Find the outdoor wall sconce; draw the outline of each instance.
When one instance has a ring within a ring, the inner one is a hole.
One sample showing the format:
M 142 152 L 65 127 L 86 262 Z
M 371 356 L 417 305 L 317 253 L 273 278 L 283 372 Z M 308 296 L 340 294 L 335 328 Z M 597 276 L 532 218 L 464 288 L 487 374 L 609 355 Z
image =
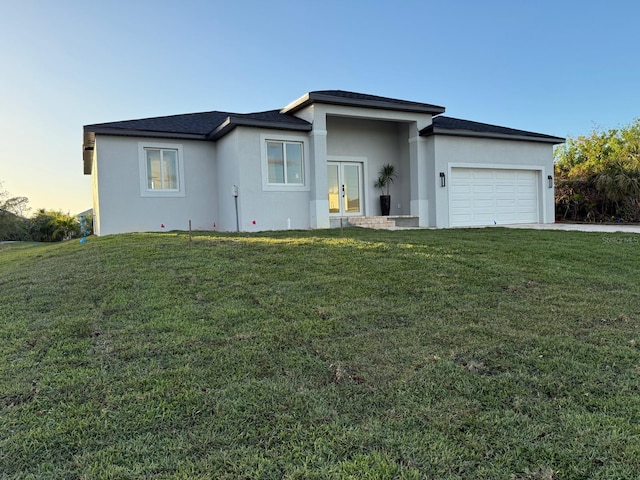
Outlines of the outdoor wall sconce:
M 444 171 L 439 173 L 440 179 L 440 183 L 441 187 L 445 187 L 446 185 L 446 180 Z
M 553 183 L 553 177 L 550 175 L 549 174 L 547 178 L 548 180 L 548 188 L 553 188 L 554 184 Z

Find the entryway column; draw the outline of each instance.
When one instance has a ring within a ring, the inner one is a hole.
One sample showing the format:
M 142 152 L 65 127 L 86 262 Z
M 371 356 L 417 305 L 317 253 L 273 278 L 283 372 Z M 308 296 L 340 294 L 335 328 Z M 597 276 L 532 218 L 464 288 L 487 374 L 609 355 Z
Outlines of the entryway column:
M 430 225 L 429 218 L 428 181 L 427 149 L 425 140 L 419 136 L 418 123 L 414 123 L 410 126 L 409 133 L 410 177 L 411 194 L 410 197 L 410 215 L 419 217 L 419 226 L 425 227 Z
M 330 228 L 329 213 L 328 189 L 327 174 L 327 141 L 326 116 L 322 114 L 313 119 L 313 129 L 310 133 L 310 149 L 311 153 L 310 166 L 310 184 L 311 188 L 310 195 L 310 228 Z

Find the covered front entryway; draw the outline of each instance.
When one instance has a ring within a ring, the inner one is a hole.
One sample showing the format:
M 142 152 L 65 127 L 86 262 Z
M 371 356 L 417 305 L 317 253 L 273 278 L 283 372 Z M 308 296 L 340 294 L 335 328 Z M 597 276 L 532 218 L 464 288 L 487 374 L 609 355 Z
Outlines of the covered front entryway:
M 467 168 L 457 167 L 451 169 L 450 181 L 449 204 L 450 226 L 482 226 L 494 224 L 507 224 L 536 223 L 540 222 L 539 204 L 540 176 L 539 171 L 502 168 Z
M 330 216 L 360 216 L 364 214 L 363 181 L 363 167 L 362 163 L 356 162 L 327 162 L 328 198 Z

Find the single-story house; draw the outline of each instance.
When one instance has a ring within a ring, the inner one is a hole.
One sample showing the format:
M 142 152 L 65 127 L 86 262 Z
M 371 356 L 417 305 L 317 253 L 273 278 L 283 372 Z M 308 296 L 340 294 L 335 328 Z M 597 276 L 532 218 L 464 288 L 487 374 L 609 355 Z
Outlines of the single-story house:
M 345 220 L 354 221 L 380 216 L 379 190 L 374 187 L 382 165 L 393 164 L 397 177 L 391 187 L 391 220 L 426 227 L 445 227 L 554 222 L 553 145 L 564 142 L 563 138 L 443 116 L 444 106 L 336 90 L 310 92 L 279 110 L 242 114 L 215 111 L 84 125 L 83 159 L 84 173 L 92 176 L 94 231 L 99 235 L 141 231 L 186 230 L 191 220 L 193 230 L 246 231 L 331 228 Z

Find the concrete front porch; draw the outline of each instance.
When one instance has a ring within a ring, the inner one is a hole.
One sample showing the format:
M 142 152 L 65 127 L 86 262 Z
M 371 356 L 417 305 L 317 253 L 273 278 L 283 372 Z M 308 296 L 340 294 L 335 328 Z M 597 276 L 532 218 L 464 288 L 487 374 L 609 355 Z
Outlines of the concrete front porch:
M 358 227 L 376 229 L 419 228 L 419 217 L 408 215 L 396 215 L 394 216 L 356 216 L 332 217 L 330 223 L 331 228 L 339 228 L 342 219 L 342 227 L 350 227 L 354 226 Z

